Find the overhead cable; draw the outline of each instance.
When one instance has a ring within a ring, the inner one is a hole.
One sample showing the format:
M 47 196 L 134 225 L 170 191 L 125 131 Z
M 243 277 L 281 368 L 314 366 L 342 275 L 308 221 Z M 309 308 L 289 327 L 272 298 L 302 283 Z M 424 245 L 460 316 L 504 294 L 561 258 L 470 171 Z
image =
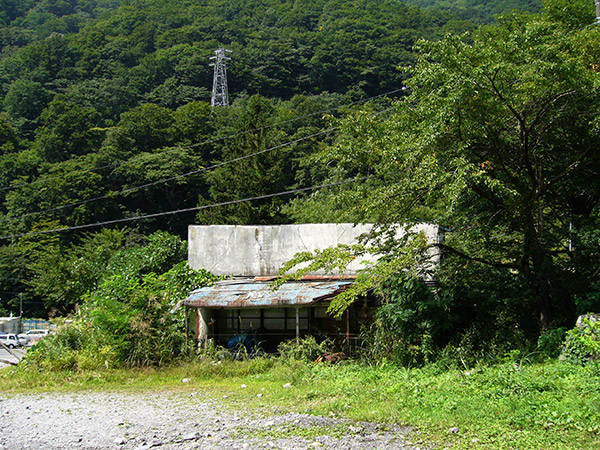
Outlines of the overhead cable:
M 347 107 L 353 106 L 359 103 L 367 102 L 374 99 L 391 95 L 404 90 L 404 88 L 400 88 L 381 94 L 360 100 L 296 117 L 268 125 L 224 136 L 209 139 L 196 143 L 183 146 L 167 147 L 161 149 L 157 149 L 157 153 L 152 154 L 159 156 L 172 152 L 190 149 L 220 141 L 232 139 L 237 137 L 293 122 L 317 115 Z M 58 179 L 62 179 L 69 175 L 93 172 L 113 168 L 117 168 L 131 162 L 131 160 L 126 160 L 115 163 L 105 165 L 94 168 L 82 170 L 76 170 L 59 176 L 35 180 L 31 182 L 2 187 L 0 191 L 10 190 L 41 183 L 47 183 Z
M 374 178 L 377 175 L 368 176 L 339 182 L 323 184 L 304 188 L 299 188 L 276 193 L 217 203 L 164 212 L 149 214 L 126 218 L 116 219 L 108 221 L 73 226 L 69 226 L 46 230 L 4 236 L 0 236 L 0 240 L 4 240 L 36 235 L 78 230 L 102 226 L 153 218 L 212 208 L 217 207 L 264 199 L 300 193 L 318 189 L 343 185 Z
M 340 127 L 333 127 L 328 129 L 317 132 L 310 135 L 280 144 L 276 146 L 265 149 L 206 167 L 182 174 L 177 175 L 141 185 L 136 186 L 119 191 L 88 199 L 38 211 L 26 213 L 19 216 L 11 217 L 6 218 L 10 220 L 18 220 L 27 217 L 44 213 L 57 211 L 71 207 L 76 207 L 93 202 L 126 194 L 140 190 L 149 187 L 208 171 L 233 163 L 288 146 L 296 143 L 338 130 Z M 375 117 L 386 112 L 394 108 L 387 108 L 374 114 Z
M 115 193 L 111 193 L 101 196 L 92 198 L 39 211 L 27 213 L 14 217 L 6 217 L 11 220 L 16 220 L 33 215 L 56 211 L 70 207 L 74 207 L 79 206 L 96 201 L 122 195 L 167 182 L 197 174 L 211 170 L 265 153 L 270 152 L 312 138 L 335 131 L 338 127 L 334 127 L 306 136 L 265 149 L 222 162 L 206 167 L 182 174 L 177 175 L 152 182 L 137 186 L 131 187 Z

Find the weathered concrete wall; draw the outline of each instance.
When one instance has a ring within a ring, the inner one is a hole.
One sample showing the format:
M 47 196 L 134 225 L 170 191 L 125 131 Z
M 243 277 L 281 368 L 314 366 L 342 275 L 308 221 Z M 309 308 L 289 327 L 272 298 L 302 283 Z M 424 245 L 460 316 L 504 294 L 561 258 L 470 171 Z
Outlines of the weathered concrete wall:
M 335 224 L 301 224 L 295 225 L 261 226 L 245 226 L 225 225 L 199 226 L 193 225 L 188 227 L 188 262 L 192 268 L 199 269 L 203 268 L 217 275 L 244 276 L 275 276 L 282 265 L 293 257 L 297 252 L 320 250 L 340 244 L 355 244 L 358 236 L 371 230 L 372 225 Z M 416 227 L 419 231 L 423 230 L 432 242 L 438 242 L 438 226 L 424 224 Z M 342 275 L 353 275 L 361 267 L 365 267 L 361 263 L 364 259 L 356 259 Z M 313 275 L 319 275 L 324 273 L 318 272 Z

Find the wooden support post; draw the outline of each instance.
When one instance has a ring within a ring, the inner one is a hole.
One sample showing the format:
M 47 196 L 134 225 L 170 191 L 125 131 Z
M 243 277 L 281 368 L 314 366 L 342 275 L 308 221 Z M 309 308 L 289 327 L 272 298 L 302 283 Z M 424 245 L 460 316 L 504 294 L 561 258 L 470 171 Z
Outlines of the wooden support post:
M 346 316 L 346 338 L 347 344 L 349 347 L 350 343 L 350 312 L 349 308 L 345 310 Z
M 299 307 L 296 307 L 296 317 L 295 315 L 296 321 L 296 338 L 297 344 L 299 344 L 300 330 L 300 322 Z
M 185 326 L 185 341 L 186 349 L 188 348 L 189 342 L 189 307 L 185 306 L 184 308 L 185 316 L 184 314 Z
M 201 328 L 200 330 L 202 317 L 201 315 L 200 308 L 196 308 L 195 332 L 195 341 L 196 339 L 195 347 L 199 346 L 201 338 L 200 336 Z

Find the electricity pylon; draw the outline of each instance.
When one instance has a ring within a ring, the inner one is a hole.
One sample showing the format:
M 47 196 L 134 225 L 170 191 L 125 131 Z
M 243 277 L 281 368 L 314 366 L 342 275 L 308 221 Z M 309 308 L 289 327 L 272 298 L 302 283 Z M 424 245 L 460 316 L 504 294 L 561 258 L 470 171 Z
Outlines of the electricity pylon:
M 220 48 L 214 51 L 216 55 L 210 58 L 210 59 L 215 61 L 209 65 L 214 66 L 213 85 L 211 99 L 211 106 L 228 106 L 229 102 L 227 81 L 226 68 L 226 60 L 231 59 L 225 56 L 227 52 L 232 52 L 224 48 Z

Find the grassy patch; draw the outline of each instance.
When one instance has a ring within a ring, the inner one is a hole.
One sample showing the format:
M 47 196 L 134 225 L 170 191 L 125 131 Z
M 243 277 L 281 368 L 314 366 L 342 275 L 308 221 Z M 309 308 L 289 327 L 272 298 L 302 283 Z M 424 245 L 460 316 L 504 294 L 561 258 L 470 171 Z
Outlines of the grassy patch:
M 503 364 L 483 367 L 472 371 L 442 370 L 432 366 L 421 369 L 406 369 L 384 364 L 368 366 L 350 362 L 334 365 L 292 362 L 282 363 L 268 359 L 256 359 L 251 361 L 193 362 L 161 369 L 111 370 L 91 372 L 31 372 L 26 366 L 6 369 L 0 373 L 0 384 L 5 392 L 90 389 L 115 390 L 186 390 L 203 391 L 214 397 L 220 397 L 234 408 L 246 409 L 292 411 L 348 418 L 359 421 L 372 421 L 414 426 L 427 443 L 454 444 L 453 448 L 514 449 L 600 449 L 600 376 L 592 369 L 554 362 L 530 365 Z M 308 432 L 307 438 L 320 430 L 287 430 L 295 435 Z

